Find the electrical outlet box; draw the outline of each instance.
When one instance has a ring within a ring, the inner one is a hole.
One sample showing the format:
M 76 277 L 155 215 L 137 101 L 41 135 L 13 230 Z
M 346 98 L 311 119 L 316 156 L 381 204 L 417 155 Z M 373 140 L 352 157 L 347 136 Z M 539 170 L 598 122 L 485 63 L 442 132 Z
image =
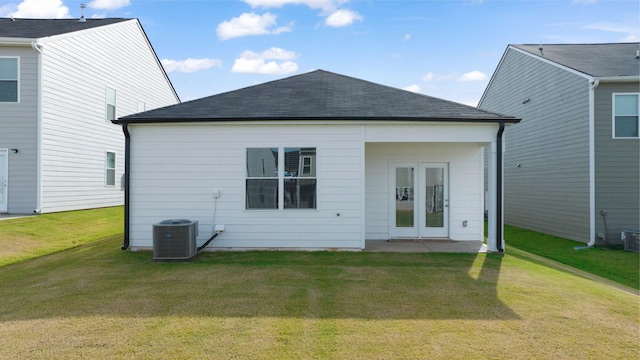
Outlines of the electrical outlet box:
M 213 195 L 214 198 L 216 199 L 220 197 L 221 195 L 221 194 L 220 190 L 214 190 Z
M 224 232 L 225 228 L 225 225 L 223 224 L 221 225 L 215 225 L 215 232 Z

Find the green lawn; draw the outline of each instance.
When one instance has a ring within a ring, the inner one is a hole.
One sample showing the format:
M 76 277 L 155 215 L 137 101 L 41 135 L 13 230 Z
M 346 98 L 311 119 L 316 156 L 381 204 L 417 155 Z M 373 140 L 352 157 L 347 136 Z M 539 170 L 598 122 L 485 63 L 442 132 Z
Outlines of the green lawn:
M 599 247 L 575 250 L 575 247 L 582 247 L 586 244 L 514 227 L 505 226 L 505 239 L 507 250 L 511 247 L 544 257 L 608 279 L 636 289 L 640 289 L 640 253 L 625 251 L 619 248 Z
M 108 208 L 47 214 L 22 218 L 4 220 L 0 221 L 0 266 L 35 258 L 107 237 L 123 233 L 123 207 Z
M 79 231 L 60 214 L 56 222 L 44 217 L 0 221 L 0 233 L 15 235 L 5 229 L 28 220 L 32 231 L 55 234 L 68 224 L 65 240 L 70 249 L 0 267 L 0 359 L 47 358 L 83 359 L 92 358 L 171 359 L 177 358 L 324 359 L 406 359 L 429 358 L 462 359 L 551 359 L 637 359 L 640 352 L 640 315 L 639 296 L 565 271 L 507 250 L 505 256 L 493 254 L 303 252 L 234 252 L 202 253 L 191 263 L 153 263 L 151 252 L 121 251 L 122 235 L 98 235 L 78 245 L 90 228 Z M 122 209 L 93 213 L 93 217 L 102 217 Z M 0 247 L 8 240 L 0 236 Z M 37 219 L 44 219 L 46 225 L 39 225 Z
M 354 359 L 479 358 L 503 359 L 522 358 L 592 358 L 625 359 L 638 358 L 640 329 L 638 296 L 510 255 L 349 253 L 339 252 L 281 252 L 203 253 L 192 263 L 154 263 L 150 252 L 122 252 L 120 235 L 52 255 L 0 268 L 0 358 L 154 358 Z

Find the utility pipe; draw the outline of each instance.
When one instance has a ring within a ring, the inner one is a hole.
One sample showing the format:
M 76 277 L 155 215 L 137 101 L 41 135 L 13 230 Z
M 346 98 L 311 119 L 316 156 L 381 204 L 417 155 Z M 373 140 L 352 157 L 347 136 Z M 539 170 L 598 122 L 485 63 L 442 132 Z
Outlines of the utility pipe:
M 130 167 L 130 135 L 127 124 L 123 122 L 122 126 L 125 137 L 125 171 L 124 182 L 125 180 L 124 189 L 124 242 L 121 249 L 124 250 L 128 249 L 130 242 L 129 232 L 130 226 Z
M 497 164 L 496 175 L 497 176 L 496 183 L 497 187 L 496 192 L 496 245 L 498 252 L 505 252 L 502 243 L 503 239 L 503 217 L 502 213 L 503 191 L 503 135 L 505 128 L 505 122 L 499 122 L 499 127 L 496 144 L 497 148 L 496 155 Z

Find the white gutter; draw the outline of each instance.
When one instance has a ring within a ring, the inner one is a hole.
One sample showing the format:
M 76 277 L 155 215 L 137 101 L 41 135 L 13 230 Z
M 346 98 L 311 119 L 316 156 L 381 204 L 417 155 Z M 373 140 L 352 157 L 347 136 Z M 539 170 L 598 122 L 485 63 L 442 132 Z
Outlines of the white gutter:
M 0 45 L 19 46 L 30 46 L 34 42 L 34 38 L 16 38 L 0 37 Z
M 37 115 L 37 153 L 36 166 L 37 170 L 36 200 L 36 207 L 33 212 L 39 215 L 42 211 L 42 190 L 43 186 L 42 173 L 42 158 L 43 154 L 42 145 L 42 55 L 43 57 L 42 47 L 37 40 L 31 40 L 31 47 L 38 52 L 38 74 L 37 105 L 36 109 Z
M 592 247 L 595 245 L 596 239 L 596 228 L 595 224 L 596 220 L 595 187 L 595 90 L 601 81 L 598 79 L 593 79 L 590 81 L 589 94 L 589 195 L 589 209 L 590 222 L 589 231 L 590 237 L 587 246 Z

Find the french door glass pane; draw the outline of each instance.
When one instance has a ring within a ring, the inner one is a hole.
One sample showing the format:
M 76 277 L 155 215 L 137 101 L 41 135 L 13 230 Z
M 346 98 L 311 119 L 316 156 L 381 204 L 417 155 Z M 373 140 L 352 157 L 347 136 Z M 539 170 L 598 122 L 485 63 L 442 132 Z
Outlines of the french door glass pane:
M 425 207 L 425 227 L 435 227 L 440 228 L 444 226 L 444 168 L 426 168 L 425 187 L 426 200 Z
M 396 200 L 395 204 L 396 218 L 396 227 L 414 227 L 414 167 L 397 167 L 395 176 L 396 180 Z

